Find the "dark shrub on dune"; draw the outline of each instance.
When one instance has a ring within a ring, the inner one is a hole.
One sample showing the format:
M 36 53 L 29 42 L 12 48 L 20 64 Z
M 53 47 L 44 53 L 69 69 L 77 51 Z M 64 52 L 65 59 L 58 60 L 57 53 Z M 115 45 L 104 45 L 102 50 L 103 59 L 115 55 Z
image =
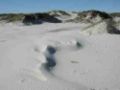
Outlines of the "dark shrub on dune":
M 55 23 L 61 23 L 61 20 L 58 19 L 53 16 L 48 14 L 49 13 L 40 13 L 36 14 L 36 15 L 38 19 L 46 22 Z
M 25 18 L 23 19 L 23 23 L 27 25 L 32 24 L 39 24 L 43 22 L 39 21 L 35 15 L 29 14 L 31 15 L 25 15 Z
M 40 24 L 44 22 L 57 23 L 61 23 L 61 21 L 53 16 L 52 16 L 47 13 L 35 13 L 37 14 L 33 14 L 25 15 L 25 17 L 23 21 L 24 24 Z
M 89 10 L 87 11 L 79 12 L 77 16 L 74 20 L 76 22 L 82 22 L 80 21 L 88 23 L 92 22 L 92 19 L 94 19 L 98 16 L 100 16 L 101 20 L 110 19 L 112 19 L 112 16 L 109 14 L 108 13 L 96 10 Z M 89 17 L 89 18 L 88 19 L 88 17 Z
M 101 19 L 112 19 L 111 15 L 110 15 L 107 13 L 100 11 L 94 11 L 92 12 L 97 14 L 97 12 L 100 16 L 101 17 L 103 18 Z
M 82 17 L 85 17 L 87 13 L 91 13 L 93 17 L 96 17 L 98 15 L 103 19 L 112 19 L 111 15 L 110 15 L 107 13 L 102 11 L 92 10 L 87 10 L 89 11 L 85 11 L 79 14 L 84 16 Z
M 114 24 L 116 23 L 112 20 L 106 20 L 107 26 L 107 32 L 111 34 L 120 34 L 120 30 L 117 28 L 116 27 Z

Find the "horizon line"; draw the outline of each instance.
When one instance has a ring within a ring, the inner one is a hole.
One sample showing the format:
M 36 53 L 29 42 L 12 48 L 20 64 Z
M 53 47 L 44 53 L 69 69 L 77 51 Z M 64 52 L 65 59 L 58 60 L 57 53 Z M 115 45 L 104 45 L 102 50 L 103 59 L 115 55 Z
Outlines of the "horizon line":
M 103 10 L 93 9 L 79 10 L 70 10 L 56 9 L 52 9 L 54 10 L 50 10 L 38 11 L 23 11 L 19 12 L 15 11 L 5 12 L 0 12 L 0 14 L 24 14 L 37 13 L 44 13 L 54 11 L 59 11 L 72 12 L 80 12 L 92 10 L 100 11 L 110 13 L 120 13 L 120 11 L 109 11 Z

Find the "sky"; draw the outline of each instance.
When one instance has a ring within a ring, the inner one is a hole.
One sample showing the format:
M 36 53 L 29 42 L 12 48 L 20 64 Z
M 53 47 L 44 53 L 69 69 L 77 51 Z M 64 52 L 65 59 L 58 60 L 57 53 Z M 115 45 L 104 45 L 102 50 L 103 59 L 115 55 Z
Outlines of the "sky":
M 120 12 L 120 0 L 0 0 L 0 13 L 25 13 L 38 12 L 42 12 L 54 10 L 58 10 L 73 11 L 82 11 L 87 10 L 94 9 L 110 12 Z

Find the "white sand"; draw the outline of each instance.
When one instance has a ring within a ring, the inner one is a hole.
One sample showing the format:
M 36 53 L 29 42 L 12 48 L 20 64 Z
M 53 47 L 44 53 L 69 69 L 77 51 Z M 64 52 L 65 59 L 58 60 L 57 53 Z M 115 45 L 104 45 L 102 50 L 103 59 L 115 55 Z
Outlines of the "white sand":
M 111 35 L 106 32 L 106 27 L 104 23 L 102 23 L 94 27 L 91 27 L 85 31 L 82 30 L 86 25 L 82 24 L 70 23 L 54 24 L 46 23 L 41 25 L 25 26 L 19 25 L 15 25 L 10 23 L 8 24 L 0 24 L 0 90 L 95 90 L 120 90 L 120 47 L 119 49 L 120 41 L 120 35 Z M 103 29 L 101 34 L 100 29 Z

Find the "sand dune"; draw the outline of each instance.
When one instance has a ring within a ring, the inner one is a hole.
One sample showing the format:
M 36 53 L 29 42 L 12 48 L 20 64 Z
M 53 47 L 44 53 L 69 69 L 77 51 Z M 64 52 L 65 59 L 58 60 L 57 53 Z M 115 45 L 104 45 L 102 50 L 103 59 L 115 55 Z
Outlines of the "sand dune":
M 120 36 L 117 34 L 112 34 L 108 33 L 107 28 L 106 22 L 101 22 L 95 25 L 79 23 L 63 23 L 57 24 L 47 23 L 40 25 L 26 26 L 22 25 L 18 25 L 11 23 L 4 24 L 0 24 L 0 90 L 39 90 L 37 89 L 44 90 L 120 90 L 120 75 L 119 68 L 120 60 L 119 62 L 120 56 L 120 50 L 119 46 L 120 42 Z

